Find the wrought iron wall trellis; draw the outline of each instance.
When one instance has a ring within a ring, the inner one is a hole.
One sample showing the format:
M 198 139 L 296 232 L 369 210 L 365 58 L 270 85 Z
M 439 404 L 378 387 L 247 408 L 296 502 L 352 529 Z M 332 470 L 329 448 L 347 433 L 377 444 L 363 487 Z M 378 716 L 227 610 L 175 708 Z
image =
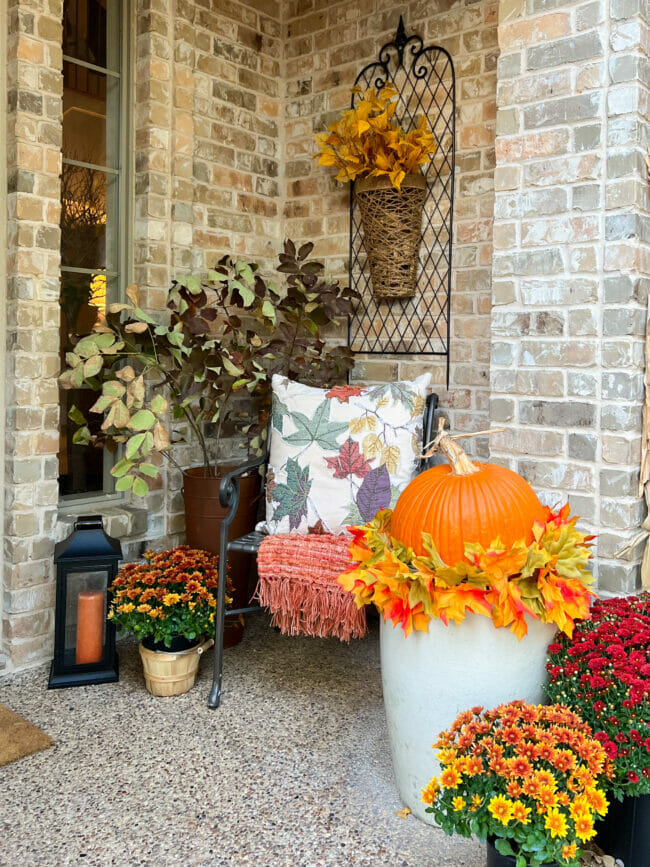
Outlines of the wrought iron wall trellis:
M 378 60 L 363 68 L 354 82 L 364 90 L 369 87 L 380 88 L 391 81 L 398 90 L 395 118 L 406 131 L 415 126 L 422 114 L 426 116 L 438 145 L 435 156 L 422 171 L 427 181 L 416 293 L 407 299 L 379 300 L 373 296 L 369 268 L 366 258 L 359 212 L 352 188 L 350 198 L 350 285 L 359 291 L 361 298 L 349 320 L 349 345 L 354 352 L 435 355 L 447 357 L 447 381 L 449 377 L 449 335 L 455 150 L 455 77 L 452 59 L 445 49 L 434 45 L 424 47 L 422 38 L 416 35 L 407 36 L 401 17 L 395 39 L 381 47 Z M 353 94 L 351 105 L 355 106 L 358 96 Z

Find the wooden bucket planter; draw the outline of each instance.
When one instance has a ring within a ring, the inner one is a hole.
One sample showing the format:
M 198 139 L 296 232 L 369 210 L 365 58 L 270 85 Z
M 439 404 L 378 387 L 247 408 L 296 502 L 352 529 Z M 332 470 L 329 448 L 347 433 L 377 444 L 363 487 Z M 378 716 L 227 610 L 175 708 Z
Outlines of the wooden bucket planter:
M 176 652 L 170 652 L 155 650 L 149 650 L 140 643 L 139 647 L 143 665 L 146 688 L 154 696 L 170 696 L 182 694 L 190 690 L 194 685 L 201 655 L 214 644 L 214 639 L 210 638 L 201 644 L 184 651 Z

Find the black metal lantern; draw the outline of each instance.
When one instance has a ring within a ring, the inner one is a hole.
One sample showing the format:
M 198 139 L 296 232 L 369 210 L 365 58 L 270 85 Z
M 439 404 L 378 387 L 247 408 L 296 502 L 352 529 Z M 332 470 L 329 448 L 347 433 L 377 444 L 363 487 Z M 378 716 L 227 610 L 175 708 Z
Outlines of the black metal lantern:
M 109 604 L 109 588 L 118 571 L 118 562 L 122 556 L 120 542 L 104 533 L 101 515 L 83 516 L 75 522 L 73 533 L 65 540 L 56 545 L 54 561 L 57 569 L 54 658 L 52 662 L 48 688 L 52 688 L 113 682 L 118 680 L 118 659 L 115 649 L 115 628 L 106 618 Z

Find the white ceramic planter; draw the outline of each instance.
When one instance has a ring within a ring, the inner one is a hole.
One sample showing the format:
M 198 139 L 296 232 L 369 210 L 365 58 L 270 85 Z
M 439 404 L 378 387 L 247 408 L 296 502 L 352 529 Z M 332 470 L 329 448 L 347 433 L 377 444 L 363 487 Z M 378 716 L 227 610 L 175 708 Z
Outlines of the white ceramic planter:
M 460 712 L 477 705 L 489 708 L 518 698 L 534 704 L 542 703 L 545 678 L 546 649 L 555 634 L 555 626 L 528 619 L 528 633 L 520 642 L 509 630 L 495 628 L 489 618 L 470 613 L 462 623 L 446 626 L 439 620 L 430 620 L 428 633 L 414 632 L 406 639 L 401 626 L 380 620 L 380 641 L 383 690 L 395 777 L 401 799 L 417 817 L 433 825 L 432 815 L 427 813 L 421 799 L 421 790 L 440 770 L 432 745 L 438 734 L 450 725 Z

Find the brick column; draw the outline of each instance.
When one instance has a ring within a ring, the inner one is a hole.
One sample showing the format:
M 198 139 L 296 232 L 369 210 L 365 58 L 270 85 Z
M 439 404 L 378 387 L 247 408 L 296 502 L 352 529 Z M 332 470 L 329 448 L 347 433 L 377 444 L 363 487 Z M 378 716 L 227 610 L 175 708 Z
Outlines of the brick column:
M 492 457 L 524 474 L 549 505 L 567 499 L 584 524 L 598 533 L 596 570 L 602 591 L 632 591 L 638 582 L 638 555 L 626 563 L 613 559 L 615 548 L 638 529 L 645 508 L 636 497 L 639 460 L 646 294 L 640 278 L 645 222 L 641 207 L 645 178 L 642 141 L 640 25 L 634 1 L 612 0 L 606 17 L 606 4 L 551 3 L 547 0 L 502 0 L 500 5 L 496 151 L 491 382 L 491 419 L 509 430 L 491 440 Z
M 7 115 L 7 317 L 5 479 L 6 498 L 3 639 L 12 666 L 24 666 L 51 654 L 54 589 L 52 558 L 58 496 L 58 389 L 56 380 L 59 370 L 59 232 L 62 100 L 62 2 L 53 0 L 46 6 L 14 0 L 8 4 L 7 77 L 8 110 Z

